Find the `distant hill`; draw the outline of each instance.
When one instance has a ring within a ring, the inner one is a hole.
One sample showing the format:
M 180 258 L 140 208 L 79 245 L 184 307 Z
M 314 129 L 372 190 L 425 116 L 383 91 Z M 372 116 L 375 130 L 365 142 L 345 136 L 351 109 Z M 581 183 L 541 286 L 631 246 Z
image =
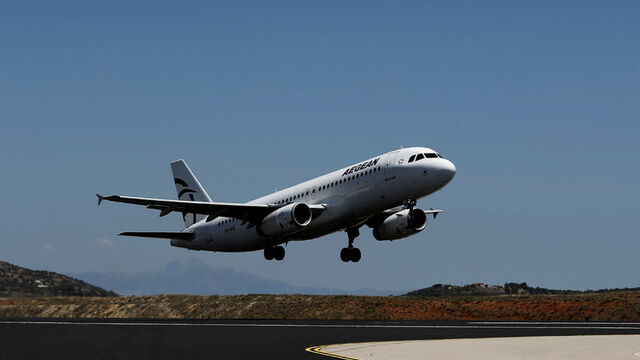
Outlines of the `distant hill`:
M 67 276 L 53 272 L 26 269 L 6 262 L 0 261 L 0 297 L 28 297 L 51 296 L 80 296 L 103 297 L 117 296 L 117 294 L 89 284 L 83 281 Z
M 481 296 L 512 295 L 569 295 L 595 293 L 604 293 L 626 291 L 638 291 L 640 288 L 609 289 L 591 290 L 582 291 L 574 290 L 558 290 L 535 287 L 530 287 L 526 282 L 520 283 L 515 283 L 505 283 L 504 286 L 496 285 L 487 285 L 483 283 L 478 283 L 460 286 L 445 284 L 436 284 L 432 286 L 407 293 L 406 296 L 431 297 Z
M 171 262 L 158 271 L 133 274 L 115 273 L 78 273 L 73 276 L 94 284 L 111 289 L 123 295 L 146 295 L 169 294 L 200 295 L 272 294 L 302 294 L 323 295 L 332 294 L 339 295 L 343 294 L 360 295 L 388 295 L 401 293 L 396 291 L 384 291 L 373 289 L 361 289 L 347 292 L 347 291 L 328 288 L 296 286 L 281 281 L 273 280 L 247 273 L 224 268 L 214 268 L 195 258 L 190 263 Z

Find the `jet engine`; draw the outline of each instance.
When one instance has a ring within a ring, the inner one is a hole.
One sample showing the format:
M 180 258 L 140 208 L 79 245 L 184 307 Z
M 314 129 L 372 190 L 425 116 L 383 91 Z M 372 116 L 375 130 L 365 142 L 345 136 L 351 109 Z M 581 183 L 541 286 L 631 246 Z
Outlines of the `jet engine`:
M 383 221 L 373 228 L 373 234 L 376 240 L 394 240 L 404 238 L 415 234 L 425 229 L 427 224 L 427 217 L 423 210 L 416 208 L 412 209 L 405 209 L 397 212 L 385 218 Z
M 292 203 L 276 210 L 265 217 L 262 221 L 258 228 L 260 233 L 266 236 L 280 236 L 294 233 L 300 230 L 309 224 L 312 218 L 312 212 L 308 205 L 301 203 Z

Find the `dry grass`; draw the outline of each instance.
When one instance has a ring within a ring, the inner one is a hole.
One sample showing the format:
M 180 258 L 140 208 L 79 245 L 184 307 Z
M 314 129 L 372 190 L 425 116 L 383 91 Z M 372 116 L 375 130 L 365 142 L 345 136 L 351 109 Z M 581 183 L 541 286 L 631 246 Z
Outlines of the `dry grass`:
M 395 320 L 520 320 L 543 321 L 640 321 L 640 291 L 601 294 L 550 296 L 508 296 L 448 298 L 381 297 L 355 296 L 264 295 L 216 296 L 199 296 L 165 295 L 142 297 L 93 298 L 71 297 L 16 298 L 0 298 L 0 317 L 8 318 L 31 317 L 64 318 L 109 318 L 236 319 L 292 319 Z

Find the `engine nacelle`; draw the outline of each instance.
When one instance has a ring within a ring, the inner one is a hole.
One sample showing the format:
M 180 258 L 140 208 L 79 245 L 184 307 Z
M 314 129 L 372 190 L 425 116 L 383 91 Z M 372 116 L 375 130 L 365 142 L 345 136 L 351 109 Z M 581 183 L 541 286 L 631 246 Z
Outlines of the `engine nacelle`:
M 384 219 L 381 223 L 374 227 L 373 232 L 375 239 L 380 241 L 385 240 L 394 240 L 404 238 L 415 234 L 425 229 L 427 224 L 427 217 L 423 210 L 415 208 L 413 210 L 405 209 L 391 215 Z
M 293 203 L 276 210 L 265 217 L 262 221 L 258 228 L 259 232 L 266 236 L 281 236 L 294 233 L 300 230 L 309 224 L 312 218 L 312 212 L 308 205 L 301 203 Z

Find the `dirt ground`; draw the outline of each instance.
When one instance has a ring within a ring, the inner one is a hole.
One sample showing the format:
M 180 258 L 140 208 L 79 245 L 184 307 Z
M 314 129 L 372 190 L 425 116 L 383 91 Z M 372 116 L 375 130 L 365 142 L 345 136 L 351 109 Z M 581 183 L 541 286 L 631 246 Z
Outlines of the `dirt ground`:
M 508 296 L 450 298 L 382 297 L 356 296 L 263 295 L 211 296 L 163 295 L 143 297 L 89 298 L 77 297 L 0 298 L 0 318 L 40 317 L 45 318 L 113 318 L 234 319 L 298 319 L 391 320 L 519 320 L 542 321 L 640 321 L 640 292 L 619 292 L 615 293 L 582 295 Z

